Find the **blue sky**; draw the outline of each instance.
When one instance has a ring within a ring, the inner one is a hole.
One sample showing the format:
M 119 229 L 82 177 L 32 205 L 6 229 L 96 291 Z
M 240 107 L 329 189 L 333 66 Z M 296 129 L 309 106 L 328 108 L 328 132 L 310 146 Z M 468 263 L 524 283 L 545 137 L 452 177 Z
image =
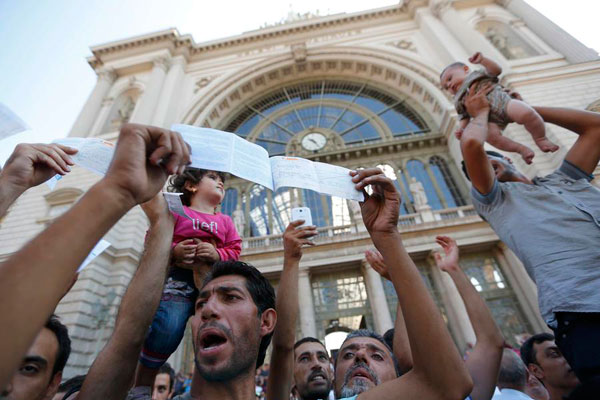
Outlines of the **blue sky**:
M 291 8 L 296 12 L 319 11 L 321 15 L 346 12 L 397 4 L 399 0 L 371 0 L 367 2 L 340 0 L 259 0 L 253 1 L 156 0 L 0 0 L 0 42 L 2 46 L 0 53 L 0 100 L 27 122 L 32 130 L 0 142 L 0 163 L 4 162 L 17 142 L 46 142 L 66 135 L 94 86 L 96 77 L 86 61 L 90 46 L 176 26 L 182 34 L 189 33 L 199 42 L 225 37 L 256 29 L 266 22 L 275 22 L 285 17 Z M 589 47 L 600 49 L 600 38 L 597 27 L 597 17 L 600 6 L 589 0 L 527 0 L 533 5 Z

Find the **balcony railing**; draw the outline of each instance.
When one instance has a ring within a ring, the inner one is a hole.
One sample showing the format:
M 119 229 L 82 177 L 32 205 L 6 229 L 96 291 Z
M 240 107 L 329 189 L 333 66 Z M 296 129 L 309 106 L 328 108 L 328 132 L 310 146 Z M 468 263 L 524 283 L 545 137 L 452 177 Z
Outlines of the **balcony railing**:
M 432 224 L 437 225 L 454 220 L 458 221 L 462 219 L 468 218 L 469 222 L 479 219 L 477 214 L 472 205 L 468 205 L 460 207 L 437 210 L 431 210 L 433 219 L 425 217 L 423 213 L 418 213 L 405 215 L 401 215 L 398 222 L 398 226 L 401 232 L 404 231 L 413 230 L 423 224 Z M 346 238 L 354 238 L 358 232 L 365 232 L 364 227 L 360 228 L 358 224 L 347 224 L 349 225 L 323 227 L 317 228 L 319 235 L 315 237 L 313 241 L 317 244 L 332 242 L 342 241 Z M 243 238 L 243 250 L 252 252 L 256 249 L 264 249 L 268 247 L 273 250 L 277 250 L 281 249 L 283 242 L 282 234 L 268 235 L 257 237 Z

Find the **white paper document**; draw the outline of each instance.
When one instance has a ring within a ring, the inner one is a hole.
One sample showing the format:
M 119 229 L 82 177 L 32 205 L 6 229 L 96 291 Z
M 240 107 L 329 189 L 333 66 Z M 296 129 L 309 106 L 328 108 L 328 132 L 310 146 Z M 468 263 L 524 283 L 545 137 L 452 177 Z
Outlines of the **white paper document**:
M 232 133 L 206 128 L 202 128 L 186 125 L 176 124 L 170 128 L 180 133 L 184 140 L 192 147 L 192 167 L 227 172 L 239 177 L 259 184 L 272 190 L 276 190 L 281 187 L 295 187 L 313 190 L 325 194 L 360 201 L 364 201 L 363 193 L 355 189 L 347 168 L 324 163 L 316 162 L 297 157 L 287 157 L 277 156 L 269 158 L 268 153 L 264 148 L 248 141 Z
M 79 151 L 71 157 L 75 164 L 99 174 L 105 175 L 108 169 L 114 153 L 115 147 L 114 143 L 97 138 L 85 138 L 71 137 L 55 140 L 52 142 L 75 148 Z
M 187 219 L 192 219 L 186 214 L 182 204 L 181 197 L 182 193 L 163 192 L 163 195 L 167 203 L 169 210 Z
M 77 273 L 81 272 L 88 264 L 108 248 L 111 244 L 111 243 L 103 239 L 101 239 L 92 250 L 77 270 Z
M 0 140 L 24 131 L 30 129 L 25 122 L 6 106 L 0 102 Z

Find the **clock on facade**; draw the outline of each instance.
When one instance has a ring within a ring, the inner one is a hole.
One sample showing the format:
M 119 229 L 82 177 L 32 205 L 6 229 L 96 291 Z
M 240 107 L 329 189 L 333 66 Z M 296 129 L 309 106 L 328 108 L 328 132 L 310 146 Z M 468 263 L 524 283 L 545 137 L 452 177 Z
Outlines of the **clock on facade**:
M 310 151 L 317 151 L 325 147 L 326 143 L 327 143 L 327 139 L 324 135 L 320 133 L 315 132 L 307 134 L 303 137 L 301 143 L 303 148 Z

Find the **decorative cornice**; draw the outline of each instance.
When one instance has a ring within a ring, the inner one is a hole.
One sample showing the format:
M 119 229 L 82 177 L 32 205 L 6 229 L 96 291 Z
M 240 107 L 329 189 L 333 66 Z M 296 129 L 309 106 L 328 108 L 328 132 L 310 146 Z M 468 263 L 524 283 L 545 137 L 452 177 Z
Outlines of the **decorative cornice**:
M 310 19 L 274 27 L 261 29 L 244 33 L 240 35 L 208 42 L 196 44 L 190 34 L 182 35 L 174 28 L 128 39 L 91 47 L 93 56 L 88 58 L 88 63 L 94 68 L 101 66 L 103 56 L 138 47 L 163 43 L 172 50 L 173 54 L 184 54 L 195 55 L 224 49 L 296 34 L 304 34 L 318 30 L 335 27 L 342 27 L 349 24 L 381 18 L 404 15 L 408 18 L 412 16 L 416 8 L 426 6 L 428 0 L 405 0 L 402 4 L 373 10 L 348 14 L 341 14 Z
M 116 79 L 117 75 L 114 70 L 110 69 L 103 69 L 105 70 L 98 71 L 97 76 L 98 74 L 98 80 L 105 80 L 109 82 L 110 83 L 114 82 Z
M 161 57 L 157 57 L 152 60 L 154 68 L 155 67 L 157 67 L 162 69 L 166 72 L 170 68 L 171 64 L 171 62 L 170 58 L 163 56 L 159 56 Z
M 444 0 L 440 1 L 437 1 L 430 3 L 430 7 L 431 11 L 434 15 L 437 18 L 441 18 L 441 17 L 452 5 L 452 1 L 450 0 Z

